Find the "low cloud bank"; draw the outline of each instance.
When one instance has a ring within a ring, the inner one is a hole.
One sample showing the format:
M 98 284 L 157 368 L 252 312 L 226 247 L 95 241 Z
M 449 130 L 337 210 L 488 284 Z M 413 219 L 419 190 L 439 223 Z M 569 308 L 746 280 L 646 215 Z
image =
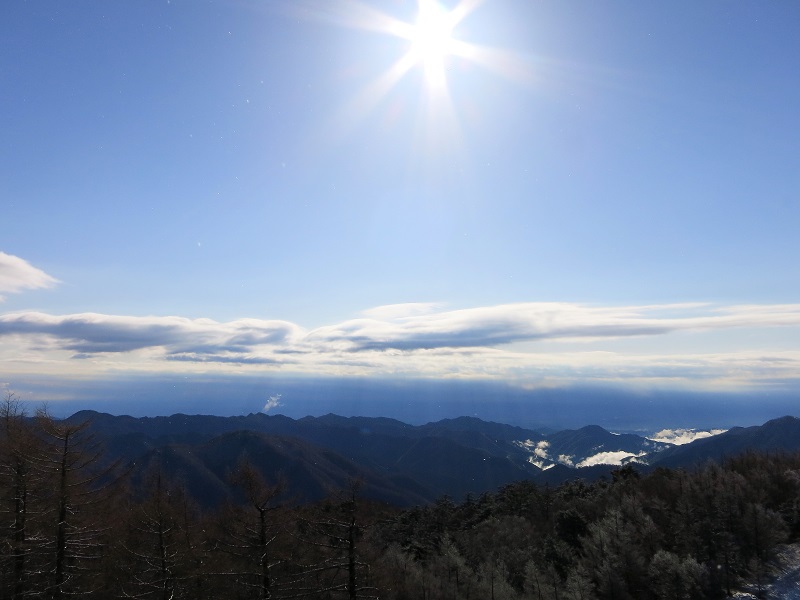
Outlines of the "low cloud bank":
M 700 431 L 692 429 L 664 429 L 647 438 L 651 440 L 678 445 L 682 445 L 690 443 L 696 440 L 710 437 L 724 433 L 727 429 L 714 429 L 706 431 Z
M 578 463 L 575 467 L 579 468 L 600 465 L 621 465 L 632 458 L 644 456 L 644 453 L 636 454 L 623 451 L 612 451 L 610 452 L 601 452 L 591 456 Z

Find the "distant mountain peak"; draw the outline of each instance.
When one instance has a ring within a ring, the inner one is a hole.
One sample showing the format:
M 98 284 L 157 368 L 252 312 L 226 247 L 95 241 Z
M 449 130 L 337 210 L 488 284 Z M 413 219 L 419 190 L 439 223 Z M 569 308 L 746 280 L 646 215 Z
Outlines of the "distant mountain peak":
M 776 427 L 787 426 L 793 426 L 800 425 L 800 418 L 792 416 L 788 415 L 781 417 L 767 421 L 764 426 Z

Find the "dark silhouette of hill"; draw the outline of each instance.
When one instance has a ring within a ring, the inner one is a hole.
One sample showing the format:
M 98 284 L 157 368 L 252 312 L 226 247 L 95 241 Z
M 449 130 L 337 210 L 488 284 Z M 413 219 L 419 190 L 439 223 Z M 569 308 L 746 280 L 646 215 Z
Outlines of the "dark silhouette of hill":
M 420 426 L 419 429 L 427 435 L 445 435 L 449 433 L 480 433 L 496 440 L 511 441 L 527 439 L 539 439 L 545 436 L 540 432 L 510 425 L 484 421 L 475 417 L 462 416 L 457 418 L 446 419 Z
M 721 462 L 725 459 L 747 451 L 770 452 L 787 452 L 800 451 L 800 419 L 790 416 L 785 416 L 767 422 L 761 426 L 735 427 L 722 434 L 697 440 L 685 445 L 673 447 L 647 457 L 650 465 L 668 467 L 692 467 L 709 460 Z
M 356 479 L 363 481 L 363 496 L 398 506 L 407 506 L 426 502 L 431 491 L 407 485 L 402 479 L 397 483 L 350 461 L 334 452 L 305 443 L 298 439 L 263 434 L 251 431 L 236 431 L 223 434 L 203 443 L 193 444 L 169 444 L 155 448 L 140 458 L 134 472 L 134 479 L 151 470 L 158 468 L 173 481 L 184 485 L 192 497 L 204 506 L 215 506 L 234 497 L 235 492 L 227 481 L 241 459 L 245 458 L 264 475 L 267 481 L 285 486 L 283 496 L 289 501 L 302 503 L 321 500 L 334 491 L 345 488 L 349 481 Z
M 538 435 L 525 430 L 471 420 L 466 427 L 440 427 L 440 435 L 430 435 L 438 427 L 414 427 L 391 419 L 379 418 L 348 418 L 331 415 L 295 420 L 280 416 L 253 414 L 242 417 L 220 417 L 178 414 L 168 417 L 136 418 L 83 411 L 67 419 L 74 422 L 91 421 L 94 432 L 105 438 L 109 457 L 136 464 L 136 470 L 145 469 L 160 461 L 168 474 L 183 481 L 199 501 L 213 503 L 226 499 L 224 463 L 229 470 L 235 462 L 229 454 L 233 451 L 220 440 L 236 440 L 240 443 L 259 444 L 257 448 L 241 448 L 239 453 L 272 455 L 271 463 L 258 463 L 265 476 L 273 482 L 280 473 L 289 481 L 292 495 L 305 500 L 316 500 L 329 491 L 345 484 L 348 477 L 364 479 L 364 497 L 404 505 L 432 501 L 444 494 L 459 499 L 469 492 L 480 493 L 536 474 L 538 469 L 526 461 L 524 452 L 507 440 L 495 440 L 494 435 L 504 430 L 502 437 L 508 439 L 511 431 L 525 435 Z M 226 458 L 220 463 L 219 455 L 224 449 Z M 483 424 L 492 435 L 480 431 Z M 252 435 L 242 437 L 243 431 Z
M 555 485 L 578 478 L 590 481 L 609 476 L 619 466 L 602 463 L 634 456 L 650 464 L 636 467 L 643 471 L 658 466 L 692 466 L 710 459 L 719 460 L 748 450 L 775 451 L 800 450 L 800 420 L 790 416 L 757 427 L 735 428 L 724 434 L 675 447 L 630 434 L 614 434 L 596 425 L 548 434 L 464 416 L 415 427 L 393 419 L 326 415 L 295 420 L 281 415 L 254 414 L 232 417 L 175 414 L 169 417 L 136 418 L 83 411 L 67 419 L 76 423 L 89 420 L 93 431 L 105 440 L 108 461 L 120 460 L 138 474 L 158 463 L 169 476 L 182 481 L 201 502 L 214 504 L 231 497 L 226 475 L 243 455 L 247 455 L 270 482 L 282 477 L 287 481 L 287 493 L 299 501 L 316 500 L 355 477 L 364 481 L 364 497 L 403 506 L 433 501 L 444 494 L 460 501 L 467 493 L 480 494 L 522 479 Z M 581 463 L 592 465 L 574 469 Z
M 594 482 L 604 478 L 610 480 L 614 471 L 621 467 L 617 465 L 597 465 L 585 467 L 579 469 L 561 464 L 557 464 L 552 467 L 541 471 L 531 479 L 539 485 L 558 486 L 567 482 L 579 480 L 587 482 Z
M 425 437 L 415 441 L 393 466 L 393 471 L 407 473 L 422 484 L 436 492 L 436 497 L 443 495 L 461 499 L 468 493 L 481 493 L 523 479 L 529 478 L 539 471 L 530 465 L 522 466 L 503 456 L 493 455 L 480 448 L 469 447 L 441 437 Z
M 638 454 L 644 452 L 656 452 L 669 448 L 669 444 L 655 442 L 634 434 L 614 434 L 596 425 L 590 425 L 577 430 L 566 430 L 554 433 L 546 438 L 549 442 L 553 453 L 582 457 L 589 457 L 600 452 L 625 452 L 633 454 Z

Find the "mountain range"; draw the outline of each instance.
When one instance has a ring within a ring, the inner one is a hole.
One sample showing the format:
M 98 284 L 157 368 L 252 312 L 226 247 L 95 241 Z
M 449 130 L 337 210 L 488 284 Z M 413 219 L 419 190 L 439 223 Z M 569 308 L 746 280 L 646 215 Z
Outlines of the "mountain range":
M 718 435 L 677 446 L 630 434 L 615 434 L 597 426 L 547 433 L 465 416 L 414 426 L 390 418 L 325 416 L 296 419 L 260 413 L 230 417 L 178 414 L 167 417 L 141 417 L 119 416 L 83 410 L 65 420 L 74 423 L 88 421 L 94 434 L 105 443 L 105 459 L 125 465 L 135 480 L 156 466 L 173 479 L 181 481 L 199 503 L 212 507 L 234 496 L 227 478 L 244 456 L 271 482 L 284 482 L 286 499 L 299 502 L 319 500 L 355 478 L 363 480 L 362 495 L 401 507 L 432 502 L 445 494 L 459 501 L 469 494 L 478 495 L 523 479 L 555 485 L 573 479 L 595 480 L 630 462 L 643 471 L 658 467 L 687 468 L 710 459 L 719 460 L 748 450 L 765 451 L 800 451 L 800 419 L 786 416 L 755 427 L 737 427 Z

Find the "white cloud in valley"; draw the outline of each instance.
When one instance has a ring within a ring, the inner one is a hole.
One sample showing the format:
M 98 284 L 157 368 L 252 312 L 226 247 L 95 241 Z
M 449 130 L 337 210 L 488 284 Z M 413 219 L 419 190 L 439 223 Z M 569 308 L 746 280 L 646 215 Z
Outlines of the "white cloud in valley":
M 575 466 L 579 468 L 600 465 L 621 465 L 626 461 L 633 458 L 637 458 L 645 455 L 645 453 L 636 454 L 623 451 L 613 451 L 609 452 L 601 452 L 586 458 Z
M 679 445 L 687 444 L 699 439 L 703 439 L 724 433 L 726 429 L 714 429 L 705 431 L 692 429 L 664 429 L 647 438 L 654 441 Z
M 550 442 L 546 440 L 539 440 L 537 441 L 529 440 L 515 442 L 518 446 L 532 453 L 528 458 L 528 462 L 541 469 L 546 470 L 553 467 L 554 463 L 550 457 L 549 452 Z

